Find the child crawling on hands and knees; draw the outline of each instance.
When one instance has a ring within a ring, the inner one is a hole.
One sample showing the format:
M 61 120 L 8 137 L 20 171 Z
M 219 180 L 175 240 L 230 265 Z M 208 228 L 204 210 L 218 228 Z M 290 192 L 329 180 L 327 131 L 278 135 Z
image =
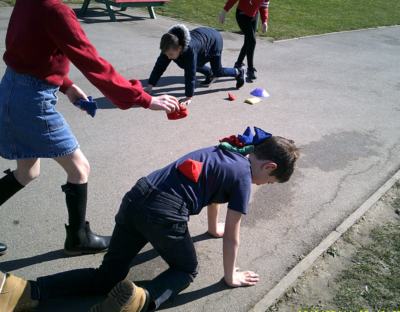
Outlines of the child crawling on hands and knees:
M 193 151 L 161 169 L 155 171 L 140 179 L 124 197 L 115 219 L 116 223 L 108 250 L 99 268 L 78 269 L 38 278 L 37 281 L 26 281 L 7 273 L 0 272 L 0 308 L 5 307 L 5 311 L 14 311 L 37 306 L 39 301 L 61 295 L 104 294 L 110 292 L 106 299 L 92 308 L 90 312 L 139 312 L 156 310 L 161 304 L 187 287 L 194 279 L 198 273 L 196 252 L 188 228 L 189 215 L 198 215 L 204 207 L 208 206 L 209 231 L 214 236 L 223 237 L 223 253 L 224 279 L 229 286 L 235 287 L 256 285 L 260 277 L 252 271 L 240 271 L 234 267 L 239 246 L 239 231 L 242 214 L 246 214 L 252 183 L 259 185 L 285 182 L 289 180 L 294 170 L 299 154 L 299 150 L 292 140 L 269 134 L 256 127 L 254 137 L 249 126 L 243 135 L 227 137 L 221 140 L 219 145 Z M 149 241 L 170 268 L 163 272 L 142 288 L 125 279 L 131 267 L 132 260 Z M 225 226 L 217 223 L 219 206 L 211 203 L 228 203 L 228 207 Z

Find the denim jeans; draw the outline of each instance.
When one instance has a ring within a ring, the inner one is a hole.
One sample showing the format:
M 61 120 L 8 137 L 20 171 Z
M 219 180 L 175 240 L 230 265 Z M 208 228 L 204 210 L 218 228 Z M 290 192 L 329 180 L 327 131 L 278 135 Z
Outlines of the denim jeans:
M 29 75 L 17 73 L 8 66 L 0 84 L 0 156 L 7 159 L 48 158 L 54 158 L 64 156 L 72 153 L 78 149 L 79 145 L 64 117 L 56 110 L 56 105 L 58 101 L 57 94 L 59 87 L 48 83 Z
M 145 286 L 151 295 L 157 308 L 170 297 L 175 295 L 187 287 L 197 274 L 197 258 L 194 246 L 187 227 L 189 219 L 189 210 L 185 203 L 176 196 L 162 192 L 152 185 L 146 177 L 138 180 L 136 184 L 123 198 L 119 211 L 115 217 L 116 223 L 112 236 L 109 248 L 100 267 L 96 269 L 91 268 L 74 270 L 39 278 L 37 280 L 42 300 L 62 295 L 81 294 L 106 294 L 119 282 L 127 276 L 133 259 L 145 245 L 149 242 L 170 267 Z

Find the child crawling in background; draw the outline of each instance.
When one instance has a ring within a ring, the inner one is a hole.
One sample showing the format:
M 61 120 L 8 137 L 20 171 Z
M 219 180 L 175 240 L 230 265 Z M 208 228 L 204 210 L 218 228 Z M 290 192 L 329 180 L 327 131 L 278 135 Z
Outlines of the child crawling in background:
M 255 127 L 255 137 L 248 127 L 243 135 L 231 136 L 220 140 L 220 145 L 194 151 L 163 168 L 153 172 L 146 177 L 141 178 L 123 198 L 119 211 L 115 217 L 116 223 L 109 248 L 100 267 L 74 270 L 38 278 L 37 281 L 26 281 L 7 273 L 0 273 L 0 309 L 4 307 L 6 311 L 23 311 L 23 307 L 30 308 L 37 306 L 40 301 L 61 295 L 84 294 L 104 294 L 110 291 L 107 299 L 92 308 L 90 312 L 139 312 L 156 310 L 161 304 L 187 287 L 194 279 L 198 273 L 196 252 L 188 228 L 189 216 L 199 214 L 203 207 L 208 206 L 209 232 L 214 236 L 223 237 L 223 255 L 224 279 L 230 287 L 253 286 L 258 282 L 259 276 L 251 271 L 239 271 L 234 267 L 239 246 L 239 228 L 242 214 L 246 214 L 252 183 L 258 185 L 287 182 L 292 175 L 299 155 L 299 150 L 292 140 L 269 134 Z M 129 271 L 133 259 L 149 241 L 170 267 L 142 288 L 125 279 Z M 224 227 L 217 223 L 219 206 L 211 203 L 229 203 Z
M 152 71 L 148 82 L 148 86 L 143 90 L 150 94 L 153 88 L 157 83 L 169 65 L 172 60 L 181 68 L 184 69 L 185 83 L 185 98 L 180 99 L 178 103 L 185 104 L 190 104 L 191 100 L 194 95 L 195 84 L 196 80 L 196 72 L 203 74 L 207 78 L 200 84 L 205 87 L 208 87 L 220 77 L 235 77 L 237 90 L 245 84 L 246 67 L 244 65 L 238 68 L 226 68 L 222 67 L 221 58 L 223 47 L 223 39 L 220 33 L 216 30 L 212 28 L 200 27 L 190 31 L 185 25 L 179 24 L 170 28 L 168 32 L 162 36 L 160 43 L 161 52 Z M 204 64 L 210 63 L 211 68 Z

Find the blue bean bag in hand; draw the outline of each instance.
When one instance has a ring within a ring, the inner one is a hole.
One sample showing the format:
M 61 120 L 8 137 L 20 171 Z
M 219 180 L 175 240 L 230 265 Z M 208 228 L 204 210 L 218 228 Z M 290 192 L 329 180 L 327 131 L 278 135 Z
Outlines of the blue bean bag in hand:
M 89 101 L 82 99 L 79 100 L 72 104 L 79 106 L 85 110 L 94 118 L 98 107 L 97 104 L 97 102 L 93 100 L 92 96 L 88 96 Z

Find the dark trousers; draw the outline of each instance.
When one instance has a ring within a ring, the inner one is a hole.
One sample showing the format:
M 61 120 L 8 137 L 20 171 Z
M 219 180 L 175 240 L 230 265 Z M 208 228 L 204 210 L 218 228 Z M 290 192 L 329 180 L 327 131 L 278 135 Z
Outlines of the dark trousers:
M 223 48 L 223 39 L 220 33 L 217 31 L 216 35 L 218 39 L 216 45 L 212 54 L 213 56 L 208 57 L 207 61 L 202 64 L 197 64 L 196 72 L 198 72 L 206 76 L 212 75 L 216 77 L 236 77 L 236 68 L 226 68 L 222 67 L 221 56 Z M 211 68 L 204 65 L 210 61 Z
M 216 77 L 236 77 L 236 69 L 234 68 L 223 68 L 222 66 L 221 59 L 221 55 L 219 55 L 210 58 L 210 64 L 211 68 L 207 66 L 198 66 L 196 70 L 198 72 L 206 76 L 214 75 Z
M 254 53 L 256 45 L 256 40 L 255 33 L 257 29 L 258 23 L 258 18 L 257 14 L 252 18 L 245 14 L 237 8 L 236 13 L 236 19 L 239 27 L 244 35 L 244 42 L 237 60 L 237 63 L 243 63 L 245 57 L 247 56 L 247 60 L 248 68 L 254 68 L 253 60 L 254 58 Z
M 97 269 L 79 269 L 39 278 L 37 280 L 42 300 L 62 295 L 81 294 L 104 294 L 109 292 L 116 284 L 127 276 L 133 259 L 145 245 L 149 242 L 160 255 L 168 264 L 169 268 L 154 279 L 145 287 L 151 294 L 157 308 L 161 304 L 187 287 L 197 274 L 197 259 L 195 249 L 187 227 L 189 219 L 189 210 L 184 202 L 177 197 L 160 191 L 149 182 L 147 178 L 141 178 L 131 190 L 124 196 L 119 211 L 115 217 L 116 223 L 108 251 L 105 255 L 101 266 Z

